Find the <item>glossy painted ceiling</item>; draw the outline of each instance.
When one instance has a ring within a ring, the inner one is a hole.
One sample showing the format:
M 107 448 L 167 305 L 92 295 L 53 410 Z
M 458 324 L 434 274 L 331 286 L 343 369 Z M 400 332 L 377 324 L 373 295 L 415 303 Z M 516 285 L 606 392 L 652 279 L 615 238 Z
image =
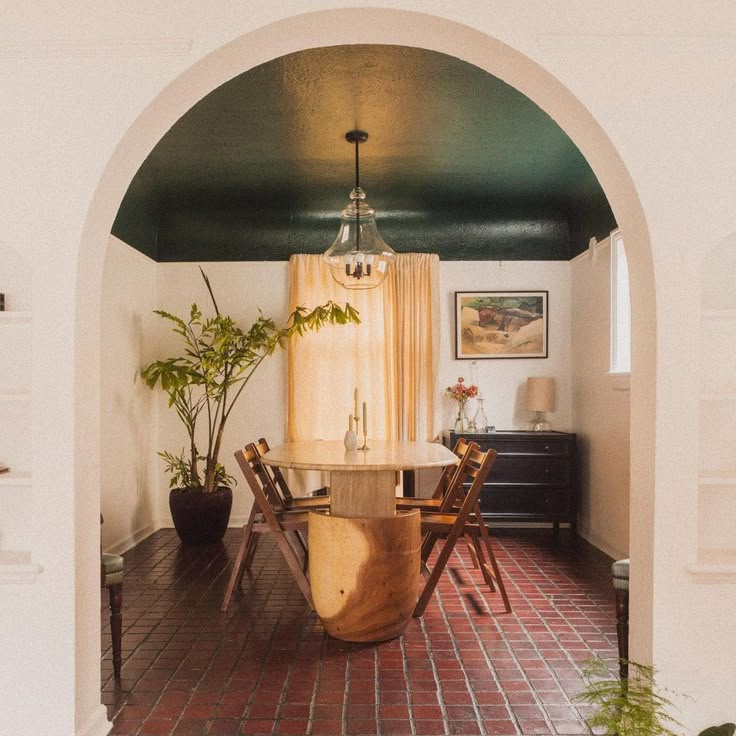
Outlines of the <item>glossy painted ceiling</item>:
M 605 195 L 585 159 L 556 123 L 525 96 L 490 74 L 453 57 L 415 48 L 353 45 L 308 50 L 282 57 L 250 70 L 218 87 L 189 110 L 156 145 L 130 184 L 112 229 L 116 236 L 158 261 L 283 260 L 294 252 L 324 252 L 337 234 L 339 216 L 354 182 L 353 149 L 344 139 L 345 132 L 357 126 L 369 132 L 369 140 L 361 146 L 361 183 L 376 211 L 381 235 L 399 252 L 438 252 L 443 259 L 566 260 L 583 250 L 591 236 L 606 236 L 616 225 Z

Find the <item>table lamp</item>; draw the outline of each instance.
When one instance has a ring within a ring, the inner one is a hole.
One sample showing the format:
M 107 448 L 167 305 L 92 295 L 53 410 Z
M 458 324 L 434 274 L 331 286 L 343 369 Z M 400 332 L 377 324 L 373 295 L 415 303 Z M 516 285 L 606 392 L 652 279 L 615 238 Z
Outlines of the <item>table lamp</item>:
M 545 412 L 554 411 L 555 395 L 554 379 L 549 377 L 528 377 L 526 387 L 526 395 L 525 406 L 528 411 L 535 412 L 535 416 L 527 424 L 526 429 L 533 431 L 549 431 L 551 427 L 545 416 Z

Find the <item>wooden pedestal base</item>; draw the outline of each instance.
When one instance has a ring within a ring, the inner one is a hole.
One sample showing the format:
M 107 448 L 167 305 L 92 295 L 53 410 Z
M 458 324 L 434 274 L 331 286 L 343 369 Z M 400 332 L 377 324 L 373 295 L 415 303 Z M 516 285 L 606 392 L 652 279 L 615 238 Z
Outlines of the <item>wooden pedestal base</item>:
M 309 514 L 309 533 L 310 580 L 315 608 L 328 634 L 339 639 L 355 642 L 371 642 L 387 640 L 401 635 L 411 619 L 417 596 L 420 566 L 420 513 L 415 510 L 384 518 L 344 518 L 313 512 Z

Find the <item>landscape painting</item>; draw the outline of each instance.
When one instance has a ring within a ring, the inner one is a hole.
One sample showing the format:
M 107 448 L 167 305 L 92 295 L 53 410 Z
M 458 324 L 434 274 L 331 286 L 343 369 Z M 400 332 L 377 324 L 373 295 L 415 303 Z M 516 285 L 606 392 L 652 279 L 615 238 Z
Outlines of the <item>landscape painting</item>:
M 548 310 L 548 291 L 515 291 L 487 292 L 455 292 L 456 322 L 456 359 L 507 358 L 547 358 Z

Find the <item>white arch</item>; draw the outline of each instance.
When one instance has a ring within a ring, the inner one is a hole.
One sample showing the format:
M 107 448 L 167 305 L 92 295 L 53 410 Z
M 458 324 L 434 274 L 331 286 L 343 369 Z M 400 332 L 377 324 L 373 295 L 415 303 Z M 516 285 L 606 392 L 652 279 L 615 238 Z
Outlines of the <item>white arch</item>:
M 625 232 L 631 275 L 632 314 L 648 314 L 647 322 L 634 319 L 632 341 L 631 424 L 631 555 L 636 561 L 632 583 L 632 658 L 649 660 L 652 642 L 653 510 L 656 358 L 654 351 L 655 292 L 651 248 L 644 214 L 630 175 L 605 132 L 584 105 L 552 75 L 528 57 L 484 33 L 453 21 L 419 13 L 381 8 L 358 9 L 321 11 L 289 18 L 248 33 L 204 58 L 178 77 L 140 115 L 118 145 L 99 182 L 84 225 L 77 262 L 76 325 L 75 481 L 77 492 L 75 512 L 78 522 L 95 517 L 99 496 L 99 468 L 88 462 L 88 457 L 99 457 L 99 388 L 87 377 L 99 374 L 99 331 L 102 275 L 106 243 L 116 211 L 130 181 L 153 146 L 183 113 L 217 86 L 252 67 L 290 52 L 342 43 L 348 27 L 351 43 L 378 43 L 420 47 L 454 56 L 480 67 L 521 91 L 553 117 L 586 157 L 606 193 L 620 227 Z M 77 559 L 77 569 L 86 573 L 77 577 L 76 599 L 82 625 L 99 617 L 92 592 L 98 581 L 92 577 L 92 561 Z M 78 703 L 100 650 L 85 648 L 81 636 L 76 646 Z

